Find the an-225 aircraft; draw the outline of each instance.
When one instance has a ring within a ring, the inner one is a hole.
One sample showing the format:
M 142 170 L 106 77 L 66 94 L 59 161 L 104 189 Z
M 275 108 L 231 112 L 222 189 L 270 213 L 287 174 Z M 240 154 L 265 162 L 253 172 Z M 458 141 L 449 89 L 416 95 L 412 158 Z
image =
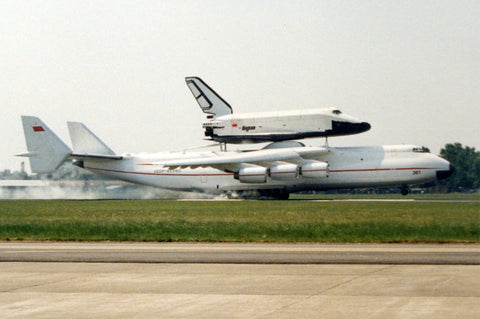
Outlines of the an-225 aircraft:
M 260 150 L 227 152 L 209 151 L 199 151 L 169 152 L 135 155 L 131 154 L 117 155 L 85 126 L 77 122 L 67 122 L 73 146 L 73 151 L 52 132 L 38 117 L 22 116 L 23 125 L 28 152 L 19 156 L 29 157 L 32 173 L 44 173 L 54 171 L 68 158 L 74 159 L 73 165 L 116 179 L 173 190 L 202 192 L 214 194 L 254 194 L 272 198 L 287 199 L 290 193 L 308 190 L 323 190 L 339 188 L 392 186 L 401 186 L 405 195 L 409 185 L 426 183 L 451 176 L 454 168 L 445 160 L 428 152 L 425 148 L 411 145 L 393 146 L 347 147 L 338 148 L 328 147 L 310 147 L 294 141 L 272 143 Z
M 204 113 L 208 114 L 207 119 L 203 124 L 205 135 L 208 139 L 224 143 L 254 143 L 291 140 L 315 137 L 324 137 L 350 135 L 368 131 L 371 127 L 369 123 L 361 121 L 351 116 L 344 114 L 339 110 L 335 108 L 267 112 L 234 114 L 231 106 L 201 79 L 197 77 L 188 77 L 184 80 Z

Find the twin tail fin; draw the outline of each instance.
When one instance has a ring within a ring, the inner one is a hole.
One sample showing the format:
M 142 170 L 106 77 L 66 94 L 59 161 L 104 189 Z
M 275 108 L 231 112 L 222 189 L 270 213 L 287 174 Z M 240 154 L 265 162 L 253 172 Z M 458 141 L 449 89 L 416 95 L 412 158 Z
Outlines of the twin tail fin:
M 22 116 L 22 121 L 28 153 L 16 155 L 29 158 L 32 173 L 49 173 L 55 171 L 64 161 L 70 157 L 77 158 L 112 159 L 116 160 L 123 158 L 117 155 L 102 141 L 83 124 L 76 122 L 67 122 L 73 147 L 73 151 L 42 121 L 38 117 L 30 116 Z
M 22 116 L 22 123 L 28 152 L 17 156 L 29 157 L 31 169 L 33 173 L 49 173 L 56 170 L 71 154 L 72 150 L 43 122 L 38 117 L 30 116 Z

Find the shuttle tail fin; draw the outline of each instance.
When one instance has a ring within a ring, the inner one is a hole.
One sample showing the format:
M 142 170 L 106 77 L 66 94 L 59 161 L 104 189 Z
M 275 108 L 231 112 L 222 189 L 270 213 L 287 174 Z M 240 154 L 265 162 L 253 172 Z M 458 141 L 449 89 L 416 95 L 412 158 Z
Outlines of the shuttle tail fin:
M 82 123 L 76 122 L 67 122 L 68 127 L 72 143 L 73 148 L 75 155 L 79 154 L 84 155 L 115 155 L 115 152 L 112 150 L 92 132 Z
M 198 77 L 186 77 L 185 80 L 187 85 L 200 106 L 200 107 L 204 113 L 211 114 L 215 117 L 231 114 L 233 113 L 231 106 L 211 88 L 201 79 Z
M 72 153 L 71 149 L 44 123 L 37 117 L 28 116 L 22 116 L 22 121 L 27 148 L 28 152 L 17 156 L 29 157 L 31 169 L 33 173 L 49 173 L 55 171 Z

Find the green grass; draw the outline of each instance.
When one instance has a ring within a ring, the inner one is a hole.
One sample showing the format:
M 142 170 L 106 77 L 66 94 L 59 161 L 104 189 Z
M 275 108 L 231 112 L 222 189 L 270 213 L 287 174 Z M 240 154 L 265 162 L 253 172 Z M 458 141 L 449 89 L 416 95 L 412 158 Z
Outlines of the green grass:
M 354 199 L 400 199 L 431 200 L 473 200 L 480 201 L 480 191 L 473 193 L 437 193 L 415 194 L 409 194 L 408 196 L 404 196 L 400 194 L 327 194 L 323 193 L 313 194 L 291 194 L 290 199 L 298 199 L 302 200 L 306 199 L 331 200 Z
M 149 241 L 264 242 L 436 242 L 480 242 L 480 202 L 327 202 L 293 201 L 98 201 L 33 201 L 0 201 L 0 240 L 50 240 L 73 241 Z

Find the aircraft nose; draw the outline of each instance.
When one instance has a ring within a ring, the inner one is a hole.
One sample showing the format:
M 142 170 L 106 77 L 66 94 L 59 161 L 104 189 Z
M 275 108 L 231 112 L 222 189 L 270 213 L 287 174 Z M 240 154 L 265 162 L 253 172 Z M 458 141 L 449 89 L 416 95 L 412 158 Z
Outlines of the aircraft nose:
M 370 130 L 371 126 L 368 122 L 362 122 L 360 123 L 350 123 L 350 134 L 353 134 L 365 132 L 369 130 Z
M 361 131 L 362 132 L 364 132 L 370 130 L 371 126 L 368 122 L 362 122 L 360 123 Z
M 329 135 L 336 136 L 343 135 L 356 134 L 364 132 L 370 130 L 371 126 L 368 122 L 353 123 L 349 122 L 337 121 L 332 121 L 332 133 L 334 133 Z
M 455 169 L 453 165 L 451 164 L 449 164 L 449 169 L 447 170 L 440 170 L 436 172 L 436 176 L 438 180 L 440 180 L 445 179 L 449 177 L 454 173 Z

